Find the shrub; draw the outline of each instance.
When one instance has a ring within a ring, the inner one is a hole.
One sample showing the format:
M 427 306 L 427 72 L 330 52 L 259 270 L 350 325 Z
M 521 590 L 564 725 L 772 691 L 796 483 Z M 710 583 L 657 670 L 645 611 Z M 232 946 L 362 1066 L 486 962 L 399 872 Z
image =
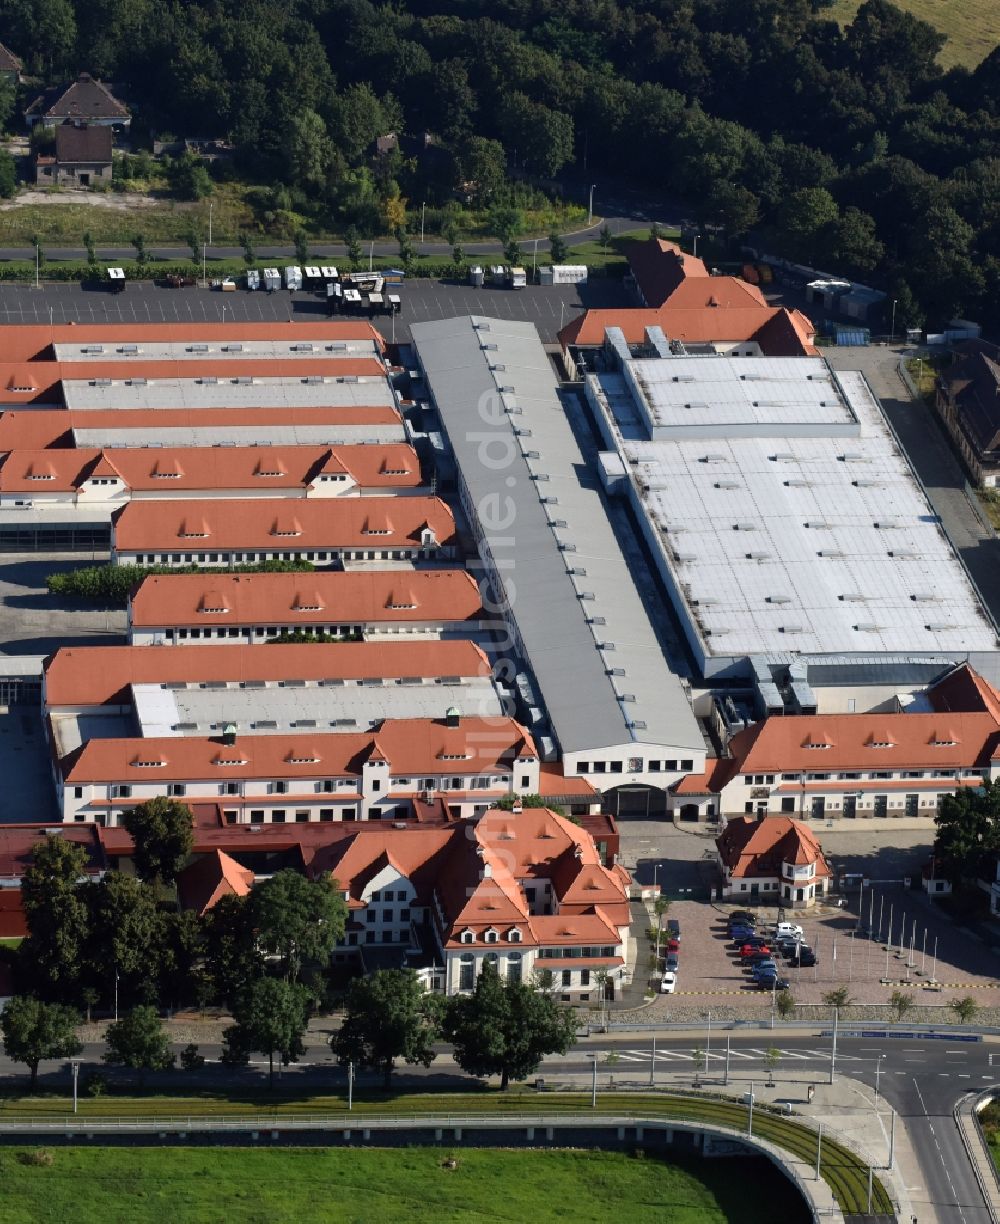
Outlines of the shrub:
M 218 572 L 217 567 L 190 565 L 181 567 L 120 565 L 106 564 L 50 574 L 46 579 L 48 593 L 68 598 L 98 600 L 124 607 L 131 591 L 149 575 L 179 573 Z M 306 572 L 314 570 L 314 566 L 309 561 L 270 561 L 238 565 L 222 571 L 227 573 Z
M 99 1098 L 106 1094 L 108 1087 L 108 1081 L 106 1076 L 98 1072 L 90 1073 L 84 1080 L 82 1090 L 85 1096 L 93 1098 Z
M 22 1165 L 36 1167 L 51 1167 L 54 1162 L 54 1158 L 53 1153 L 45 1149 L 32 1149 L 34 1150 L 25 1151 L 18 1153 L 17 1159 Z
M 189 1043 L 181 1052 L 179 1058 L 180 1063 L 183 1069 L 190 1071 L 197 1070 L 203 1067 L 205 1063 L 205 1057 L 200 1054 L 197 1044 Z

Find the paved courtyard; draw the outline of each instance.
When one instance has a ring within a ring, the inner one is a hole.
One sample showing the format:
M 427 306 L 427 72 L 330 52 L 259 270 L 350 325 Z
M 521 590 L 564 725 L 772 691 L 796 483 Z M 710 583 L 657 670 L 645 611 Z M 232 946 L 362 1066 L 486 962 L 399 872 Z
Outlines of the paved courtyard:
M 49 595 L 45 586 L 45 578 L 50 572 L 77 568 L 106 560 L 106 554 L 21 554 L 0 554 L 0 653 L 11 655 L 44 655 L 63 645 L 121 643 L 124 639 L 126 617 L 125 610 L 81 601 L 61 601 Z

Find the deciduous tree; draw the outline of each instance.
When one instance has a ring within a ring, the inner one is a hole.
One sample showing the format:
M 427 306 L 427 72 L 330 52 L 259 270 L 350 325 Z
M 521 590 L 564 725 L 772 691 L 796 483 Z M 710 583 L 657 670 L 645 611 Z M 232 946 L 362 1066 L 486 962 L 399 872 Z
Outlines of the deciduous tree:
M 258 945 L 265 955 L 279 958 L 284 978 L 297 981 L 305 963 L 318 963 L 325 966 L 334 947 L 343 937 L 347 914 L 346 904 L 333 879 L 327 873 L 310 880 L 293 869 L 286 869 L 259 883 L 250 894 L 247 909 L 250 922 L 257 935 Z
M 193 818 L 190 808 L 178 800 L 162 796 L 158 796 L 123 812 L 122 826 L 128 831 L 134 842 L 133 860 L 138 876 L 145 882 L 159 886 L 172 884 L 190 855 L 193 844 Z
M 284 1064 L 296 1061 L 304 1051 L 302 1037 L 307 1026 L 310 994 L 305 987 L 297 983 L 266 977 L 252 982 L 240 993 L 233 1008 L 234 1025 L 225 1031 L 224 1038 L 227 1049 L 243 1054 L 255 1051 L 267 1054 L 269 1061 L 269 1087 L 273 1086 L 274 1054 L 278 1054 Z
M 169 1041 L 155 1007 L 143 1005 L 134 1008 L 119 1020 L 109 1025 L 105 1034 L 107 1048 L 102 1059 L 109 1064 L 118 1064 L 142 1072 L 150 1070 L 166 1070 L 174 1065 L 174 1056 L 169 1050 Z
M 70 1007 L 56 1003 L 48 1003 L 30 996 L 16 996 L 8 1001 L 0 1018 L 5 1052 L 12 1061 L 26 1064 L 29 1068 L 31 1090 L 36 1086 L 39 1063 L 43 1060 L 68 1058 L 80 1053 L 83 1047 L 76 1034 L 76 1028 L 80 1021 L 78 1013 Z
M 437 998 L 427 993 L 412 970 L 380 970 L 352 983 L 347 995 L 344 1020 L 340 1029 L 331 1039 L 331 1046 L 340 1064 L 372 1068 L 382 1073 L 385 1087 L 389 1089 L 396 1059 L 403 1059 L 406 1063 L 429 1066 L 435 1056 L 433 1045 L 439 1033 L 439 1007 Z
M 575 1042 L 576 1021 L 570 1009 L 562 1006 L 549 995 L 521 982 L 503 981 L 494 966 L 486 963 L 471 995 L 454 995 L 448 1002 L 443 1026 L 446 1037 L 453 1043 L 455 1061 L 468 1073 L 479 1076 L 500 1075 L 502 1089 L 506 1089 L 511 1079 L 522 1080 L 533 1073 L 547 1054 L 567 1052 Z

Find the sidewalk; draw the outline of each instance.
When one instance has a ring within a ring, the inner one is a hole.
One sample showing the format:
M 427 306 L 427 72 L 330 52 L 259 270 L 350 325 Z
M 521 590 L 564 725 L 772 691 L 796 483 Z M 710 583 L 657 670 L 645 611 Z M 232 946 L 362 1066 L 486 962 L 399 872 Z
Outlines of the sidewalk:
M 894 1126 L 892 1171 L 887 1168 L 893 1110 L 882 1097 L 876 1102 L 872 1087 L 838 1074 L 833 1085 L 827 1084 L 828 1068 L 779 1066 L 774 1070 L 774 1086 L 768 1086 L 766 1069 L 758 1067 L 752 1074 L 744 1065 L 731 1066 L 728 1086 L 723 1081 L 723 1069 L 715 1060 L 715 1047 L 711 1061 L 699 1077 L 698 1091 L 739 1101 L 752 1087 L 756 1103 L 789 1106 L 795 1115 L 819 1128 L 859 1154 L 874 1167 L 876 1173 L 899 1204 L 899 1220 L 908 1221 L 916 1214 L 923 1224 L 932 1224 L 928 1192 L 903 1119 L 897 1115 Z M 650 1090 L 650 1070 L 621 1063 L 598 1064 L 598 1109 L 602 1090 Z M 654 1090 L 691 1091 L 694 1087 L 694 1072 L 689 1068 L 677 1071 L 658 1063 L 653 1082 Z M 558 1076 L 558 1084 L 569 1083 L 578 1088 L 589 1087 L 592 1081 L 589 1074 L 570 1073 Z M 548 1081 L 557 1080 L 550 1064 Z M 813 1101 L 808 1100 L 808 1087 L 814 1087 Z M 805 1175 L 811 1179 L 815 1173 L 810 1169 Z

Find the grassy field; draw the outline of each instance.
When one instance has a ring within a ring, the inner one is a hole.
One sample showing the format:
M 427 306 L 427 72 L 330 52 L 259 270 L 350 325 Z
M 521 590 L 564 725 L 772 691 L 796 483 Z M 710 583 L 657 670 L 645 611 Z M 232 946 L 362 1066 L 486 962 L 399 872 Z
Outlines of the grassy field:
M 896 0 L 900 7 L 927 21 L 949 37 L 938 61 L 946 68 L 959 64 L 972 68 L 988 55 L 1000 41 L 1000 7 L 995 0 Z M 860 0 L 836 0 L 832 8 L 823 12 L 822 16 L 829 16 L 843 24 L 851 21 L 860 5 Z
M 762 1162 L 752 1168 L 755 1193 L 748 1203 L 743 1179 L 751 1170 L 741 1161 L 672 1162 L 607 1153 L 577 1151 L 401 1149 L 171 1149 L 56 1148 L 50 1167 L 22 1163 L 25 1153 L 16 1149 L 0 1152 L 3 1187 L 0 1215 L 3 1224 L 98 1224 L 128 1219 L 131 1224 L 210 1224 L 237 1219 L 243 1224 L 303 1224 L 308 1221 L 375 1223 L 404 1219 L 410 1224 L 488 1221 L 572 1221 L 576 1224 L 600 1224 L 617 1216 L 637 1224 L 761 1224 L 778 1219 L 789 1224 L 808 1218 L 790 1189 Z M 452 1155 L 458 1167 L 445 1167 Z
M 187 248 L 188 237 L 193 229 L 204 240 L 208 233 L 210 204 L 213 245 L 237 246 L 241 233 L 252 233 L 255 243 L 290 243 L 298 229 L 303 229 L 311 242 L 339 241 L 343 235 L 326 212 L 307 217 L 294 212 L 261 213 L 250 206 L 256 189 L 239 183 L 218 183 L 211 197 L 198 202 L 176 201 L 158 184 L 135 184 L 141 191 L 126 198 L 119 192 L 93 193 L 93 203 L 78 202 L 79 193 L 32 193 L 26 202 L 0 206 L 0 246 L 28 246 L 34 234 L 40 236 L 43 246 L 82 247 L 84 232 L 90 232 L 96 245 L 128 246 L 139 232 L 149 246 L 175 245 Z M 578 205 L 553 203 L 547 208 L 524 211 L 525 233 L 544 237 L 554 229 L 563 232 L 586 226 L 586 210 Z M 487 213 L 463 210 L 457 215 L 460 241 L 488 240 Z M 419 244 L 420 211 L 408 217 L 412 242 Z M 426 241 L 443 242 L 442 236 L 428 227 Z
M 277 1092 L 271 1093 L 209 1093 L 188 1097 L 157 1096 L 152 1093 L 130 1097 L 114 1096 L 80 1099 L 80 1118 L 107 1116 L 175 1117 L 192 1115 L 225 1114 L 279 1121 L 283 1115 L 346 1114 L 343 1096 L 303 1096 Z M 365 1113 L 401 1115 L 436 1113 L 503 1113 L 591 1114 L 589 1094 L 559 1093 L 538 1094 L 527 1089 L 505 1093 L 472 1089 L 462 1094 L 360 1093 L 355 1096 L 354 1116 L 362 1117 Z M 747 1107 L 733 1101 L 697 1096 L 674 1096 L 601 1092 L 598 1105 L 601 1111 L 721 1125 L 744 1132 L 747 1124 Z M 845 1212 L 858 1212 L 867 1199 L 867 1165 L 833 1138 L 823 1138 L 821 1171 Z M 797 1120 L 758 1109 L 754 1115 L 754 1134 L 778 1145 L 811 1166 L 815 1161 L 816 1134 Z M 65 1097 L 5 1098 L 0 1113 L 0 1120 L 6 1123 L 31 1117 L 67 1118 L 68 1104 Z M 888 1210 L 889 1200 L 881 1181 L 875 1178 L 875 1202 L 879 1210 Z

